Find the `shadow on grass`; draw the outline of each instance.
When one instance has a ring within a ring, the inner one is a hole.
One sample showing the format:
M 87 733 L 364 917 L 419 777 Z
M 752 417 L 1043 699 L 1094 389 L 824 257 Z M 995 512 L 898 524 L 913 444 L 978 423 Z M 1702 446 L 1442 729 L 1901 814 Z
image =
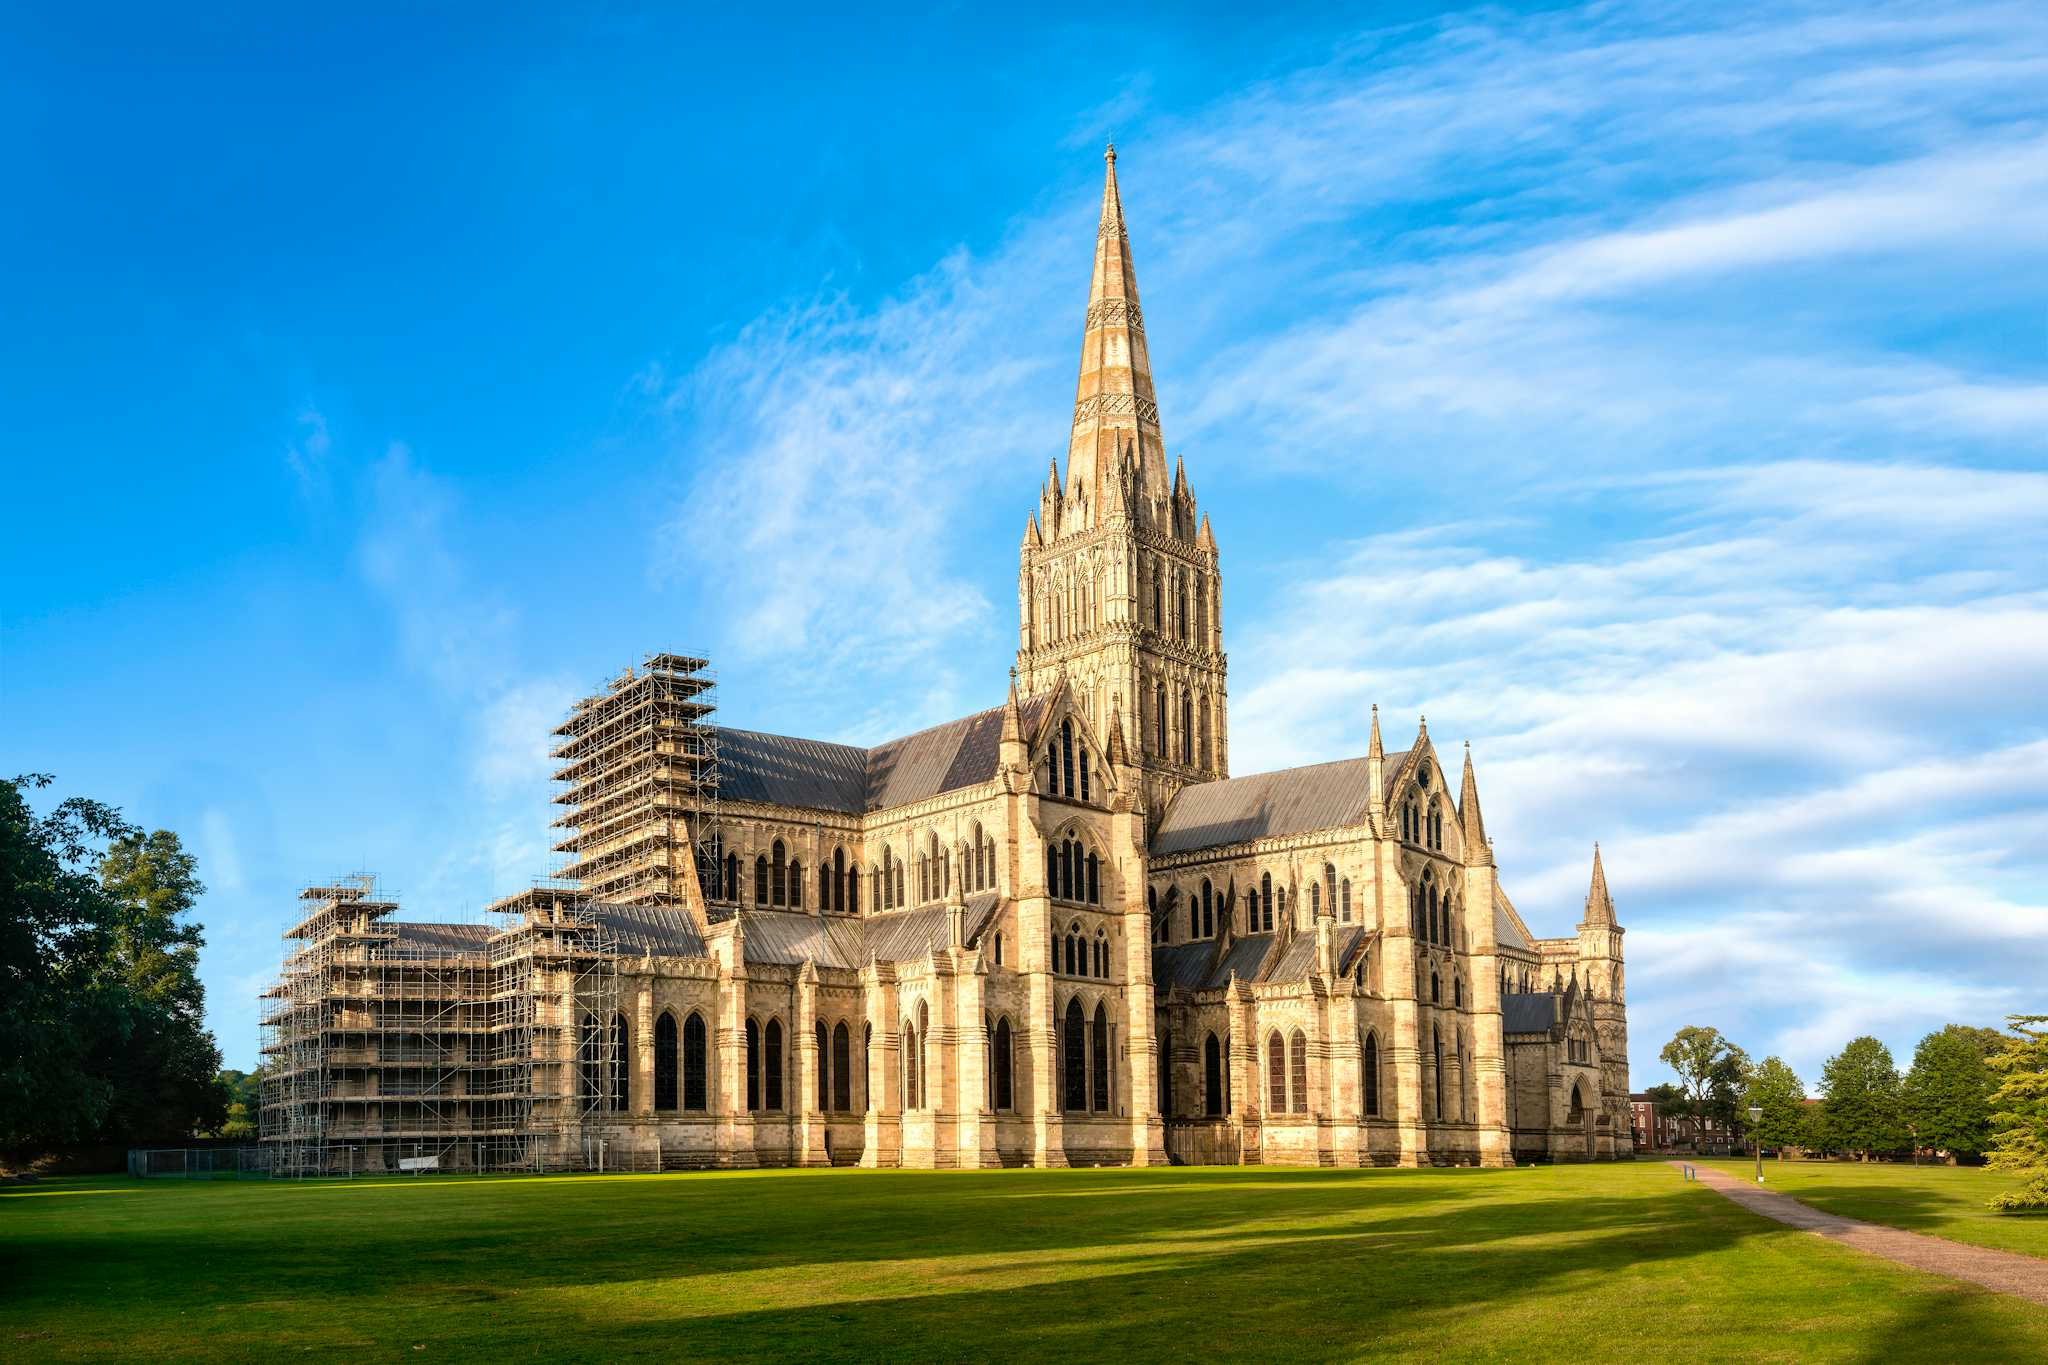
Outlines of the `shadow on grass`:
M 440 1354 L 539 1357 L 1013 1359 L 1063 1353 L 1155 1359 L 1209 1350 L 1236 1356 L 1349 1356 L 1380 1349 L 1406 1354 L 1560 1351 L 1632 1339 L 1699 1350 L 1687 1323 L 1724 1331 L 1732 1292 L 1754 1308 L 1743 1329 L 1775 1334 L 1727 1353 L 1854 1355 L 1915 1306 L 1883 1266 L 1867 1272 L 1707 1192 L 1639 1169 L 1600 1173 L 1104 1172 L 784 1177 L 454 1184 L 415 1191 L 268 1188 L 181 1199 L 101 1202 L 91 1218 L 49 1219 L 33 1239 L 0 1222 L 0 1249 L 12 1245 L 16 1286 L 41 1319 L 79 1327 L 78 1354 L 127 1338 L 123 1323 L 153 1325 L 152 1354 L 237 1357 L 338 1340 L 430 1343 Z M 1971 1309 L 1942 1292 L 1945 1359 L 1972 1357 Z

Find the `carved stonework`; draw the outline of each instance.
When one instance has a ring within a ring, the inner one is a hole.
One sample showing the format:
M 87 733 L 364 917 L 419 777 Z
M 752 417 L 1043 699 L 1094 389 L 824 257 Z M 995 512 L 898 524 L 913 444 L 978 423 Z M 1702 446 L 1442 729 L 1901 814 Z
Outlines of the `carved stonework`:
M 1123 393 L 1095 394 L 1076 403 L 1074 419 L 1076 423 L 1097 416 L 1135 413 L 1140 420 L 1154 425 L 1158 424 L 1158 408 L 1153 400 L 1132 394 Z
M 1087 312 L 1084 327 L 1088 330 L 1107 325 L 1126 325 L 1131 331 L 1143 333 L 1143 326 L 1140 308 L 1135 302 L 1127 299 L 1107 299 L 1092 305 Z

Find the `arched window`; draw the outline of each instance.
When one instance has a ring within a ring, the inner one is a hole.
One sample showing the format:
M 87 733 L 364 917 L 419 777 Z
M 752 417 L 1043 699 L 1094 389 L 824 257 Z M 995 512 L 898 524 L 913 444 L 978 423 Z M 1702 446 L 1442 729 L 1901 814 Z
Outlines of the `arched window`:
M 802 908 L 804 903 L 803 892 L 803 868 L 800 860 L 792 860 L 789 865 L 789 905 L 793 908 Z
M 654 1039 L 653 1109 L 664 1112 L 673 1111 L 678 1108 L 678 1030 L 674 1015 L 665 1010 L 656 1021 Z
M 1303 1032 L 1298 1029 L 1293 1033 L 1290 1046 L 1292 1107 L 1294 1113 L 1307 1113 L 1309 1109 L 1308 1098 L 1308 1055 L 1306 1038 Z
M 1087 903 L 1101 905 L 1100 878 L 1100 858 L 1091 851 L 1086 860 Z
M 847 897 L 847 862 L 844 849 L 840 848 L 834 852 L 833 873 L 832 908 L 835 913 L 844 913 L 848 910 Z M 855 891 L 857 896 L 857 885 Z
M 1311 919 L 1319 917 L 1321 912 L 1320 886 L 1312 882 L 1309 886 Z
M 685 1022 L 683 1032 L 683 1107 L 690 1111 L 705 1111 L 708 1106 L 707 1029 L 702 1016 L 692 1011 Z
M 1109 1038 L 1110 1030 L 1105 1004 L 1099 1002 L 1095 1012 L 1092 1042 L 1093 1107 L 1098 1113 L 1110 1109 L 1110 1055 Z
M 1440 1003 L 1440 980 L 1437 974 L 1433 972 L 1430 979 L 1431 1002 L 1435 1004 Z
M 1168 754 L 1167 737 L 1166 690 L 1163 681 L 1155 684 L 1154 694 L 1155 736 L 1154 752 L 1163 758 Z
M 832 1087 L 833 1108 L 841 1113 L 852 1109 L 852 1082 L 850 1052 L 850 1033 L 843 1021 L 836 1024 L 832 1032 L 831 1047 Z
M 1347 923 L 1351 922 L 1352 915 L 1351 896 L 1351 885 L 1347 877 L 1341 881 L 1340 888 L 1341 922 Z
M 783 1109 L 783 1029 L 778 1019 L 770 1019 L 764 1031 L 764 1107 L 771 1112 Z
M 1007 1016 L 998 1018 L 994 1035 L 993 1080 L 993 1106 L 996 1110 L 1006 1112 L 1014 1107 L 1012 1036 Z
M 1444 1116 L 1444 1091 L 1443 1058 L 1440 1031 L 1433 1029 L 1434 1089 L 1436 1119 L 1442 1120 Z
M 1362 1069 L 1363 1111 L 1367 1117 L 1377 1117 L 1380 1112 L 1379 1071 L 1378 1047 L 1376 1033 L 1367 1033 L 1362 1050 Z
M 747 1076 L 747 1106 L 750 1112 L 760 1109 L 760 1086 L 759 1033 L 756 1021 L 749 1017 L 745 1026 L 745 1061 Z
M 1071 719 L 1062 720 L 1060 739 L 1060 757 L 1062 773 L 1061 794 L 1070 798 L 1076 795 L 1076 776 L 1074 760 L 1073 730 Z
M 1287 1113 L 1286 1063 L 1285 1046 L 1281 1034 L 1277 1030 L 1269 1035 L 1268 1048 L 1268 1109 L 1271 1114 Z
M 972 883 L 974 890 L 986 889 L 987 881 L 987 871 L 985 862 L 984 837 L 982 828 L 977 821 L 973 829 L 973 841 L 974 845 Z
M 1276 892 L 1276 903 L 1273 909 L 1277 915 L 1284 919 L 1287 913 L 1287 891 L 1279 888 Z M 1268 925 L 1269 930 L 1272 925 Z
M 1066 972 L 1070 975 L 1082 975 L 1079 959 L 1079 948 L 1080 940 L 1078 935 L 1070 933 L 1066 940 Z
M 918 1008 L 918 1040 L 916 1060 L 918 1106 L 924 1108 L 930 1107 L 928 1087 L 927 1061 L 929 1050 L 931 1028 L 928 1002 L 920 1000 Z
M 787 904 L 787 869 L 785 863 L 785 848 L 783 842 L 778 839 L 771 844 L 771 887 L 770 902 L 777 907 Z
M 755 866 L 755 879 L 754 901 L 757 906 L 769 905 L 769 863 L 765 855 L 757 855 Z
M 1214 937 L 1213 909 L 1213 892 L 1211 882 L 1206 878 L 1202 881 L 1200 894 L 1202 933 L 1203 937 Z
M 850 914 L 858 914 L 860 907 L 861 872 L 856 862 L 849 862 L 845 884 L 846 894 L 845 910 Z
M 814 1026 L 815 1058 L 815 1108 L 821 1112 L 831 1109 L 829 1038 L 825 1023 L 819 1019 Z
M 734 901 L 738 901 L 740 894 L 739 865 L 737 853 L 727 852 L 724 862 L 724 873 L 721 891 L 723 898 Z
M 1084 744 L 1079 755 L 1079 791 L 1080 799 L 1085 802 L 1091 800 L 1091 778 L 1089 754 Z
M 1184 691 L 1181 699 L 1180 732 L 1181 762 L 1188 764 L 1193 764 L 1193 741 L 1194 731 L 1192 694 Z
M 1170 1119 L 1174 1113 L 1174 1101 L 1173 1088 L 1174 1072 L 1170 1031 L 1161 1029 L 1156 1041 L 1156 1073 L 1158 1085 L 1158 1108 L 1162 1116 Z
M 622 1113 L 628 1109 L 630 1064 L 629 1037 L 625 1015 L 616 1013 L 611 1026 L 611 1056 L 610 1060 L 611 1082 L 609 1101 L 611 1110 Z
M 906 903 L 905 883 L 906 869 L 905 864 L 899 861 L 895 865 L 894 872 L 893 903 L 900 908 Z
M 1453 980 L 1454 988 L 1454 1006 L 1461 1007 L 1463 1003 L 1462 996 L 1462 979 L 1454 974 Z
M 1270 873 L 1261 875 L 1261 890 L 1260 899 L 1262 910 L 1262 923 L 1263 931 L 1270 932 L 1274 929 L 1274 904 L 1273 899 L 1274 891 Z
M 1192 893 L 1189 899 L 1189 928 L 1188 935 L 1191 940 L 1202 938 L 1199 898 Z
M 918 1086 L 918 1062 L 920 1046 L 919 1034 L 915 1023 L 905 1022 L 903 1034 L 902 1080 L 902 1108 L 907 1111 L 919 1107 Z
M 1076 873 L 1080 858 L 1080 846 L 1077 841 L 1069 840 L 1063 845 L 1062 872 L 1062 887 L 1065 898 L 1069 900 L 1077 900 L 1081 898 L 1076 886 Z
M 1071 998 L 1063 1016 L 1061 1043 L 1064 1085 L 1063 1108 L 1070 1111 L 1083 1111 L 1087 1108 L 1086 1087 L 1086 1029 L 1079 998 Z
M 1213 1032 L 1205 1036 L 1204 1049 L 1204 1113 L 1212 1117 L 1223 1115 L 1224 1103 L 1221 1048 L 1217 1037 Z
M 994 965 L 1001 967 L 1004 963 L 1004 941 L 1003 934 L 999 932 L 994 935 L 993 947 Z

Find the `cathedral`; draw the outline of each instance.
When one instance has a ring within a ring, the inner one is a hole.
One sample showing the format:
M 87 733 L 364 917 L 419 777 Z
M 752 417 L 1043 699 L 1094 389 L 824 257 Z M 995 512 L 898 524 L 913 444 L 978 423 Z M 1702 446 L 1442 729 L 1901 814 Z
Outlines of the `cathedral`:
M 1017 663 L 999 705 L 871 748 L 714 726 L 705 660 L 657 654 L 582 702 L 559 730 L 562 879 L 498 903 L 508 927 L 405 922 L 362 881 L 310 889 L 267 1020 L 264 1133 L 317 1168 L 346 1142 L 352 1161 L 438 1161 L 441 1168 L 564 1164 L 564 1153 L 635 1168 L 777 1165 L 955 1168 L 1123 1164 L 1482 1165 L 1631 1156 L 1622 938 L 1597 850 L 1575 934 L 1537 938 L 1501 884 L 1469 749 L 1445 762 L 1423 724 L 1389 750 L 1377 710 L 1359 718 L 1363 755 L 1281 771 L 1231 776 L 1219 541 L 1178 459 L 1169 467 L 1112 147 L 1107 156 L 1070 440 L 1022 527 Z

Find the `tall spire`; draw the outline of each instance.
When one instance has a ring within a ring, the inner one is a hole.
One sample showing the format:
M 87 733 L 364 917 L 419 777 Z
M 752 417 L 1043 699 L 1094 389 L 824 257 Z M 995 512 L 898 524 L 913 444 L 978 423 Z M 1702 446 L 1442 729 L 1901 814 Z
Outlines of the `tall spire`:
M 1596 841 L 1590 887 L 1585 906 L 1585 924 L 1612 928 L 1616 923 L 1612 901 L 1608 889 L 1600 854 L 1599 846 Z
M 1491 864 L 1491 851 L 1484 830 L 1469 742 L 1464 749 L 1464 765 L 1459 810 L 1465 862 L 1469 867 Z
M 1154 496 L 1164 495 L 1168 488 L 1162 437 L 1134 271 L 1116 174 L 1116 152 L 1112 143 L 1105 151 L 1105 178 L 1070 440 L 1068 479 L 1093 494 L 1100 478 L 1113 473 L 1118 452 L 1134 438 L 1141 483 Z

